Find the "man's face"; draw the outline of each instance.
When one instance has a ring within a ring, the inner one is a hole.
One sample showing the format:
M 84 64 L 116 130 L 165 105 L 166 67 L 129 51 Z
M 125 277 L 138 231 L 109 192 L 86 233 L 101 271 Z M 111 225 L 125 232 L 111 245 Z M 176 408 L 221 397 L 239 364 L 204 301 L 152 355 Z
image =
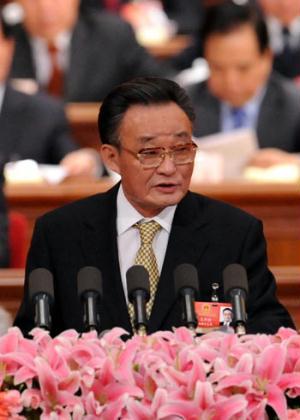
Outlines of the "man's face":
M 275 16 L 278 20 L 282 22 L 283 25 L 289 25 L 296 17 L 300 16 L 300 0 L 260 0 L 260 3 L 265 13 Z
M 214 34 L 207 38 L 204 47 L 204 54 L 210 68 L 209 88 L 216 97 L 232 106 L 237 107 L 242 106 L 253 97 L 256 93 L 265 83 L 271 71 L 272 59 L 270 51 L 260 52 L 257 38 L 253 28 L 249 25 L 245 24 L 226 34 Z
M 232 321 L 232 312 L 229 310 L 224 310 L 223 313 L 223 318 L 224 322 L 229 323 Z
M 79 0 L 18 0 L 24 10 L 25 16 L 25 26 L 28 32 L 33 36 L 44 38 L 50 41 L 57 35 L 63 31 L 71 30 L 75 23 L 78 16 Z
M 6 39 L 3 35 L 0 26 L 0 83 L 5 82 L 6 79 L 9 72 L 12 59 L 14 44 L 13 40 L 11 39 Z
M 279 3 L 278 8 L 278 17 L 282 22 L 282 23 L 287 25 L 292 22 L 295 18 L 300 16 L 300 0 L 275 0 Z
M 156 168 L 145 168 L 129 150 L 137 154 L 141 149 L 159 147 L 169 148 L 191 142 L 192 130 L 192 124 L 183 110 L 176 103 L 171 102 L 166 104 L 152 105 L 148 106 L 138 105 L 131 106 L 126 112 L 120 126 L 119 135 L 121 146 L 119 151 L 114 146 L 102 145 L 102 156 L 110 168 L 118 172 L 122 178 L 122 183 L 125 195 L 131 204 L 142 214 L 146 217 L 152 217 L 168 206 L 177 204 L 184 196 L 188 189 L 193 169 L 193 162 L 182 165 L 175 165 L 170 157 L 166 156 L 160 165 Z M 104 158 L 110 154 L 109 158 Z

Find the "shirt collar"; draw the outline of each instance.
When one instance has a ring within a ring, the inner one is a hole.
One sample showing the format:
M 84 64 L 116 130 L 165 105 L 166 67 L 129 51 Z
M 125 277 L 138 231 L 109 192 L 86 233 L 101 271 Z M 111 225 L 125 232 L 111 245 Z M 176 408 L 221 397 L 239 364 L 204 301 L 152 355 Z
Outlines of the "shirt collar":
M 264 85 L 264 86 L 257 90 L 256 94 L 247 102 L 241 107 L 245 112 L 247 117 L 250 118 L 257 114 L 257 111 L 262 101 L 266 91 L 266 85 Z M 230 111 L 233 107 L 229 104 L 225 102 L 222 104 L 224 108 L 228 109 Z
M 130 203 L 125 196 L 123 189 L 121 184 L 118 191 L 117 200 L 117 231 L 118 235 L 120 235 L 132 227 L 136 223 L 140 221 L 154 220 L 160 224 L 163 229 L 170 233 L 173 219 L 174 215 L 177 205 L 169 206 L 164 209 L 164 210 L 154 217 L 150 218 L 146 218 L 137 211 Z
M 59 51 L 67 51 L 71 41 L 71 37 L 72 33 L 69 31 L 65 31 L 57 35 L 53 42 Z M 47 47 L 47 43 L 45 39 L 43 38 L 37 37 L 33 37 L 29 40 L 34 50 L 37 54 L 42 50 L 40 49 L 46 49 Z

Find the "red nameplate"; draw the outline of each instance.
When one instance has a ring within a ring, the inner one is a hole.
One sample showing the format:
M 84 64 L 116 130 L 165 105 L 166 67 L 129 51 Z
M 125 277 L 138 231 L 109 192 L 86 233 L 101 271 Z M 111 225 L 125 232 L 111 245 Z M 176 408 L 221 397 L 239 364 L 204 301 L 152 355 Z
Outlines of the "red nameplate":
M 198 321 L 198 325 L 196 331 L 198 333 L 205 333 L 213 330 L 217 330 L 224 325 L 232 321 L 232 306 L 230 303 L 222 302 L 195 302 L 195 310 Z

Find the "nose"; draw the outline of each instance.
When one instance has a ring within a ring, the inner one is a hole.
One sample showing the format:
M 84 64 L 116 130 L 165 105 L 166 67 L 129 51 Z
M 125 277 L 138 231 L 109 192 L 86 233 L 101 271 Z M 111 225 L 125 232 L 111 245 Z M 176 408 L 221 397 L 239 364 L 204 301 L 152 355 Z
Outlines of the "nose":
M 223 82 L 226 87 L 231 89 L 236 88 L 236 87 L 239 82 L 237 72 L 233 70 L 228 70 L 228 71 L 224 73 Z
M 176 172 L 176 165 L 175 165 L 171 154 L 169 153 L 165 153 L 163 159 L 161 163 L 157 168 L 157 172 L 161 174 L 170 175 Z

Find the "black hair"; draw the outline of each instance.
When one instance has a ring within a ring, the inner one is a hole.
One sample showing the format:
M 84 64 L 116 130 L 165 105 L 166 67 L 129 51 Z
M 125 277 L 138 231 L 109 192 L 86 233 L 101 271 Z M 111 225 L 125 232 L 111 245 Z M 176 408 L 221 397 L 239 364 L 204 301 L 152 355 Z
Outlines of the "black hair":
M 113 89 L 104 99 L 98 117 L 98 126 L 100 138 L 102 143 L 110 144 L 119 147 L 120 143 L 119 134 L 119 128 L 125 113 L 132 105 L 144 105 L 163 104 L 173 102 L 177 104 L 185 113 L 192 123 L 195 118 L 194 111 L 190 99 L 184 90 L 178 84 L 173 81 L 156 77 L 140 77 L 124 83 Z
M 268 32 L 264 16 L 259 6 L 250 2 L 239 4 L 236 3 L 232 0 L 224 0 L 219 4 L 208 7 L 207 8 L 202 28 L 201 34 L 204 46 L 206 41 L 211 35 L 218 34 L 227 34 L 233 31 L 240 26 L 247 24 L 252 26 L 257 38 L 260 52 L 263 53 L 269 46 L 269 39 Z
M 232 308 L 228 307 L 227 307 L 222 310 L 223 314 L 225 311 L 231 311 L 229 312 L 233 313 Z

